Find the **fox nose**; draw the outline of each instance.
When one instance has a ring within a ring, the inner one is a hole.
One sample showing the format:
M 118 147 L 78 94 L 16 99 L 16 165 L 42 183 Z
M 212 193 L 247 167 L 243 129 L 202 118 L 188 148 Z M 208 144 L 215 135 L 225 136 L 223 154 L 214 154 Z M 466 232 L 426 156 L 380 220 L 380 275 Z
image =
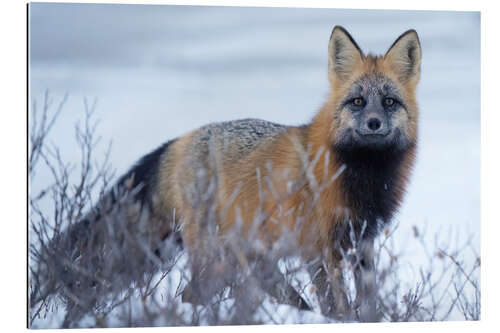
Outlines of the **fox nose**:
M 375 132 L 381 128 L 382 124 L 381 120 L 379 118 L 373 117 L 367 120 L 367 126 L 371 131 Z
M 362 120 L 360 128 L 360 134 L 365 135 L 384 135 L 388 134 L 389 130 L 388 124 L 386 118 L 385 120 L 383 116 L 376 113 L 366 114 L 366 117 Z

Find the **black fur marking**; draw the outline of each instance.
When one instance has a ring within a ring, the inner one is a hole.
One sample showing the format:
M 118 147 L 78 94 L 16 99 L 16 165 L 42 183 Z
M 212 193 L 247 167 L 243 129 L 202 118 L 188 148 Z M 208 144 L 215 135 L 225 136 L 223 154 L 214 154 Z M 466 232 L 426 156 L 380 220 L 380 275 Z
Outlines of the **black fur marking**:
M 102 200 L 91 210 L 92 214 L 84 217 L 83 219 L 71 226 L 67 232 L 72 243 L 76 242 L 80 239 L 85 239 L 89 229 L 95 222 L 100 220 L 102 216 L 107 213 L 102 210 L 103 206 L 112 205 L 118 200 L 117 195 L 121 195 L 129 190 L 133 191 L 136 199 L 143 208 L 146 204 L 152 210 L 152 193 L 156 184 L 158 169 L 161 158 L 166 152 L 168 148 L 175 140 L 175 139 L 165 143 L 150 153 L 142 157 L 129 171 L 119 178 L 116 183 Z M 127 181 L 133 178 L 133 182 L 127 188 Z
M 175 139 L 165 143 L 150 153 L 144 156 L 125 174 L 118 180 L 117 187 L 126 186 L 127 180 L 132 179 L 131 189 L 136 189 L 135 198 L 141 203 L 141 207 L 147 204 L 152 209 L 152 196 L 157 180 L 157 175 L 160 162 L 162 157 L 166 152 L 168 148 L 175 140 Z
M 346 202 L 354 215 L 353 226 L 355 233 L 359 236 L 364 225 L 363 239 L 373 239 L 385 225 L 389 223 L 398 206 L 403 190 L 402 185 L 402 163 L 407 152 L 395 149 L 377 150 L 359 148 L 346 150 L 338 150 L 334 153 L 339 162 L 345 164 L 346 168 L 342 175 L 342 185 Z M 349 235 L 347 231 L 343 242 L 349 243 Z

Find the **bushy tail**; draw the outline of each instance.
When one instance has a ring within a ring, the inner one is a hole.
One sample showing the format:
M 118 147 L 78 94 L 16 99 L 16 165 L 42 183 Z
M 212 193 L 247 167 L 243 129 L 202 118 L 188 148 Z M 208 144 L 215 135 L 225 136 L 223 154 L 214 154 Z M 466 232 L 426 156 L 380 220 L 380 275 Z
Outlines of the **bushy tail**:
M 112 305 L 119 294 L 134 284 L 139 285 L 145 283 L 149 275 L 161 269 L 169 257 L 178 252 L 181 242 L 179 234 L 172 228 L 172 221 L 156 213 L 154 209 L 154 195 L 157 167 L 161 157 L 170 143 L 169 142 L 142 158 L 130 171 L 126 173 L 85 217 L 61 231 L 56 233 L 47 244 L 41 244 L 34 257 L 37 264 L 33 275 L 36 279 L 35 287 L 30 296 L 31 307 L 52 295 L 58 295 L 66 304 L 67 312 L 63 327 L 69 327 L 76 322 L 86 313 L 104 304 Z

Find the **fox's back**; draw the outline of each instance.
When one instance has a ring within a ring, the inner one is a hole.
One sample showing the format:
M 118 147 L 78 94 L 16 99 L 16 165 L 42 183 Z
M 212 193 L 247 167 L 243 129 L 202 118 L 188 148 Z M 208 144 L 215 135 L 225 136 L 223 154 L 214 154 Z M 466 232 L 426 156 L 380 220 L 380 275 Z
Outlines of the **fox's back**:
M 200 158 L 202 163 L 209 159 L 209 154 L 214 154 L 225 161 L 230 162 L 240 159 L 244 157 L 256 149 L 261 143 L 273 141 L 281 134 L 286 131 L 287 126 L 271 122 L 258 119 L 243 119 L 238 120 L 214 123 L 204 126 L 192 133 L 192 137 L 191 154 Z

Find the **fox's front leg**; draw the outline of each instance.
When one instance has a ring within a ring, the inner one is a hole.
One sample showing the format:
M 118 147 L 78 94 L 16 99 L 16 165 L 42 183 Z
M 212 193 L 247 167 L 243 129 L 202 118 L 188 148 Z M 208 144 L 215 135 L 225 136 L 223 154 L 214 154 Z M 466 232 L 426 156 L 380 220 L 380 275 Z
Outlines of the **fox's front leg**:
M 311 276 L 312 282 L 316 288 L 316 292 L 320 305 L 322 313 L 340 320 L 347 320 L 349 317 L 349 302 L 347 297 L 346 288 L 341 268 L 338 260 L 334 260 L 333 255 L 329 255 L 325 259 L 321 260 L 316 264 L 310 267 L 309 272 Z
M 357 252 L 356 259 L 354 263 L 354 272 L 356 291 L 356 304 L 359 311 L 359 319 L 364 322 L 370 322 L 377 321 L 376 306 L 376 299 L 377 291 L 374 256 L 374 245 L 373 240 L 364 240 L 360 245 L 360 247 Z

